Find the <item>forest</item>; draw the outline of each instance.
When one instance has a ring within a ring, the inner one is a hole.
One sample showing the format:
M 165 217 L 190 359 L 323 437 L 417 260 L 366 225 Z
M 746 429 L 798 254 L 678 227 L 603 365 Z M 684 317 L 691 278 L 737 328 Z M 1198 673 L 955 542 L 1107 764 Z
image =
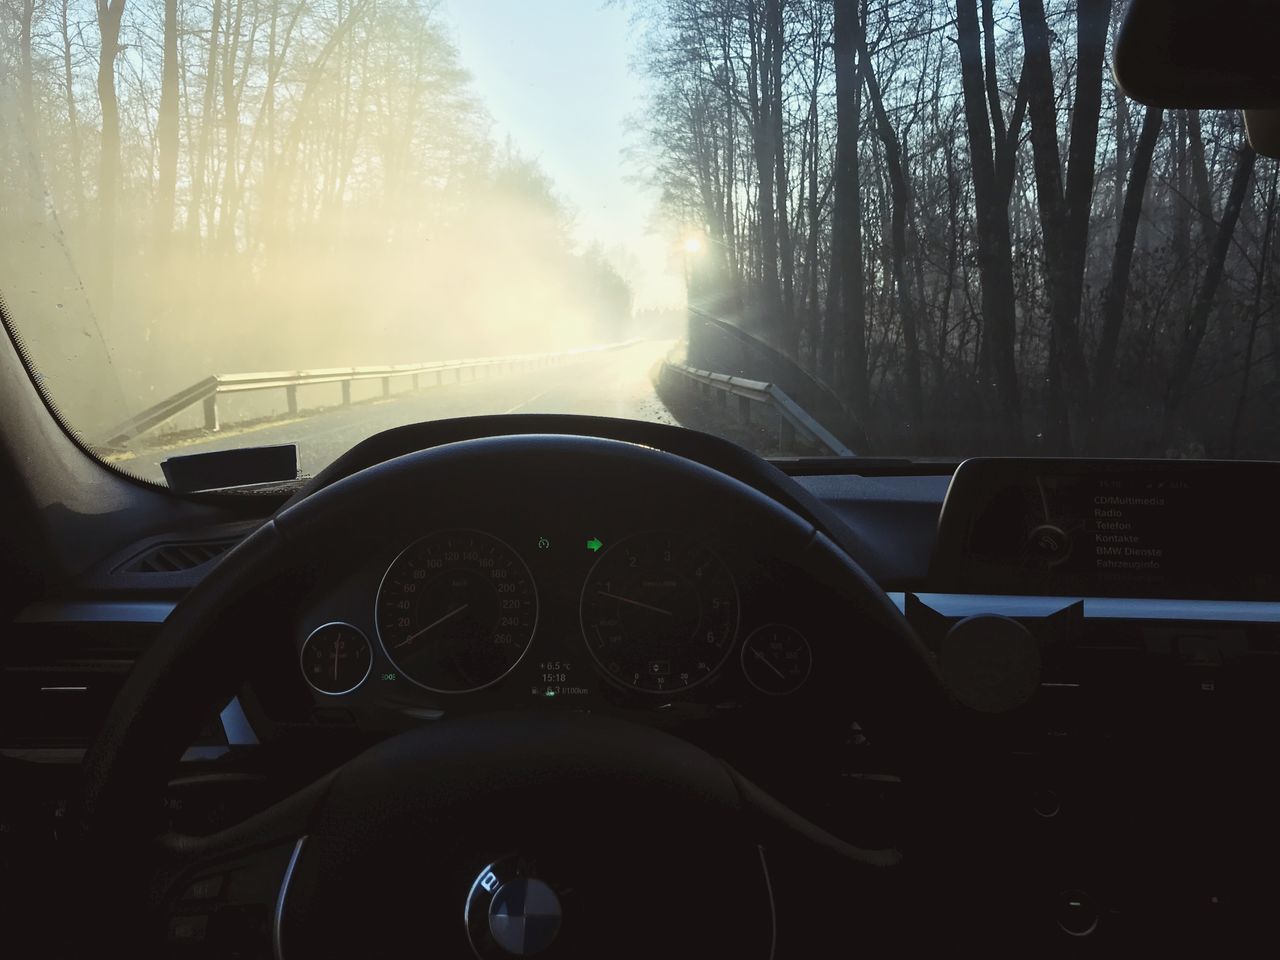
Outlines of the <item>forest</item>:
M 665 205 L 689 230 L 691 303 L 745 326 L 809 368 L 863 424 L 872 453 L 925 455 L 1012 454 L 1231 457 L 1280 457 L 1280 433 L 1273 415 L 1280 392 L 1280 343 L 1274 239 L 1278 166 L 1250 149 L 1239 113 L 1151 110 L 1126 98 L 1113 80 L 1110 55 L 1124 4 L 1099 0 L 635 0 L 645 39 L 640 65 L 652 84 L 642 152 Z
M 131 409 L 166 396 L 211 373 L 422 361 L 559 349 L 622 338 L 631 312 L 631 290 L 602 254 L 572 237 L 572 213 L 538 163 L 492 135 L 490 118 L 450 36 L 441 3 L 404 0 L 0 0 L 0 291 L 57 399 L 77 408 L 76 423 L 91 419 L 102 402 L 91 372 L 68 364 L 85 339 L 44 321 L 55 311 L 76 310 L 81 328 L 102 333 Z
M 657 197 L 654 223 L 683 264 L 691 306 L 741 325 L 805 367 L 863 427 L 867 453 L 950 456 L 986 453 L 1280 458 L 1280 341 L 1274 237 L 1279 166 L 1252 152 L 1239 113 L 1148 109 L 1124 97 L 1110 73 L 1121 0 L 598 0 L 623 6 L 636 21 L 633 69 L 645 79 L 648 100 L 628 123 L 635 148 L 619 161 Z M 102 406 L 88 370 L 67 365 L 97 328 L 131 406 L 152 401 L 212 372 L 391 362 L 531 351 L 607 341 L 631 332 L 632 292 L 601 252 L 574 241 L 571 211 L 540 166 L 497 137 L 435 0 L 0 0 L 0 289 L 44 376 L 91 413 Z M 43 322 L 67 311 L 75 324 Z

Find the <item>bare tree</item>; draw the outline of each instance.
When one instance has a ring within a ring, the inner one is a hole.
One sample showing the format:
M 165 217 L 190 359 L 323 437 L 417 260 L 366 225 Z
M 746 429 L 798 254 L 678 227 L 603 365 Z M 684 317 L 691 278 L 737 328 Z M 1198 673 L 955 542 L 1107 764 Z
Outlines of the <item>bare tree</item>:
M 86 216 L 86 203 L 84 189 L 84 172 L 80 128 L 74 85 L 74 64 L 69 13 L 70 0 L 59 0 L 58 11 L 58 22 L 62 70 L 61 83 L 67 111 L 67 136 L 71 175 L 71 182 L 77 216 Z
M 98 310 L 101 317 L 110 321 L 113 312 L 115 251 L 117 240 L 117 208 L 121 175 L 121 142 L 119 110 L 116 89 L 115 66 L 120 49 L 119 42 L 121 21 L 125 7 L 125 0 L 96 0 L 97 18 L 100 40 L 97 88 L 102 118 L 101 142 L 98 181 L 99 221 L 99 291 Z
M 896 295 L 905 350 L 903 361 L 908 411 L 913 429 L 920 430 L 924 417 L 924 408 L 917 315 L 906 273 L 907 241 L 907 219 L 909 214 L 910 194 L 899 140 L 885 107 L 879 82 L 867 48 L 865 27 L 858 23 L 856 30 L 862 77 L 866 85 L 878 133 L 883 144 L 886 169 L 891 191 L 891 262 L 892 284 Z
M 1020 0 L 1026 55 L 1026 74 L 1037 192 L 1047 266 L 1047 290 L 1052 328 L 1048 422 L 1054 447 L 1068 454 L 1072 449 L 1072 419 L 1080 432 L 1090 410 L 1088 373 L 1078 326 L 1094 186 L 1105 45 L 1110 16 L 1111 0 L 1077 0 L 1077 46 L 1075 98 L 1072 113 L 1067 172 L 1062 171 L 1058 142 L 1058 122 L 1049 44 L 1049 33 L 1042 0 Z
M 863 259 L 862 210 L 859 144 L 862 84 L 858 72 L 858 0 L 837 0 L 834 9 L 834 38 L 836 117 L 836 147 L 832 228 L 832 248 L 827 317 L 826 359 L 822 367 L 831 381 L 837 341 L 843 347 L 843 370 L 853 414 L 865 422 L 871 407 L 867 357 L 866 300 Z
M 161 88 L 157 123 L 158 167 L 155 229 L 157 242 L 164 248 L 173 225 L 178 156 L 179 111 L 178 12 L 178 0 L 164 0 L 163 55 Z
M 1257 157 L 1253 147 L 1246 142 L 1240 147 L 1235 171 L 1221 219 L 1217 226 L 1209 253 L 1209 261 L 1205 274 L 1200 283 L 1179 338 L 1166 392 L 1164 421 L 1161 436 L 1166 446 L 1173 442 L 1178 425 L 1178 415 L 1186 398 L 1186 392 L 1198 351 L 1209 325 L 1210 314 L 1223 277 L 1227 256 L 1250 182 Z
M 1112 263 L 1111 275 L 1103 298 L 1101 330 L 1095 362 L 1089 447 L 1096 440 L 1097 430 L 1109 406 L 1118 346 L 1124 315 L 1136 239 L 1155 149 L 1162 128 L 1163 112 L 1160 108 L 1148 108 L 1145 113 L 1141 131 L 1133 154 Z
M 997 405 L 993 412 L 1001 443 L 1011 450 L 1021 446 L 1022 408 L 1015 350 L 1016 336 L 1016 314 L 1013 275 L 1013 258 L 1008 215 L 1008 193 L 997 176 L 997 153 L 1005 146 L 1000 135 L 1004 130 L 999 108 L 989 112 L 982 60 L 976 0 L 957 0 L 956 30 L 960 53 L 962 83 L 977 210 L 978 258 L 982 279 L 982 312 L 986 332 L 984 360 L 994 381 Z M 996 135 L 991 132 L 994 118 Z

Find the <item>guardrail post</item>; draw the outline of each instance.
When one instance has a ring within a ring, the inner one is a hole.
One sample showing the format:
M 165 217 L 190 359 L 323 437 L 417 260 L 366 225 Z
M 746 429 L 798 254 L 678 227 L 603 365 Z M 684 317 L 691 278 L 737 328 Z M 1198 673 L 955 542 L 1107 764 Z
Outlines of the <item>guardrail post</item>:
M 290 385 L 286 387 L 286 398 L 288 411 L 290 415 L 295 415 L 298 413 L 297 394 L 297 385 Z
M 351 380 L 345 380 L 341 382 L 342 394 L 342 401 L 343 405 L 350 405 L 351 401 Z
M 751 402 L 749 398 L 745 396 L 738 396 L 739 414 L 744 423 L 750 423 L 750 408 Z
M 382 396 L 385 398 L 390 396 L 391 390 L 389 377 L 382 377 Z
M 779 410 L 778 417 L 778 424 L 779 446 L 782 452 L 794 449 L 795 441 L 795 430 L 793 426 Z
M 454 367 L 455 377 L 455 382 L 460 383 L 462 382 L 462 367 Z
M 219 422 L 216 402 L 217 396 L 216 392 L 206 397 L 203 402 L 204 426 L 207 431 L 214 432 L 219 431 Z
M 419 382 L 419 374 L 414 373 L 412 377 L 412 388 L 415 392 L 420 389 Z

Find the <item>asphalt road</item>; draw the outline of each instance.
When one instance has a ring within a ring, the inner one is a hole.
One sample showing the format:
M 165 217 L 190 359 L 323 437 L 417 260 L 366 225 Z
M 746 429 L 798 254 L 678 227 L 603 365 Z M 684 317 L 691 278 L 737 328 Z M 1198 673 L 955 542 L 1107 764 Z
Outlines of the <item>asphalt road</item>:
M 162 445 L 140 446 L 118 465 L 149 478 L 162 481 L 161 461 L 169 457 L 253 445 L 297 444 L 302 473 L 314 474 L 359 441 L 382 430 L 419 421 L 475 415 L 514 413 L 561 413 L 612 416 L 669 423 L 676 422 L 656 395 L 650 373 L 671 347 L 671 341 L 645 341 L 623 348 L 591 354 L 561 364 L 409 392 L 409 380 L 392 381 L 398 391 L 389 398 L 327 408 L 295 418 L 239 427 L 229 423 L 219 434 Z M 300 394 L 300 404 L 305 407 L 308 399 Z

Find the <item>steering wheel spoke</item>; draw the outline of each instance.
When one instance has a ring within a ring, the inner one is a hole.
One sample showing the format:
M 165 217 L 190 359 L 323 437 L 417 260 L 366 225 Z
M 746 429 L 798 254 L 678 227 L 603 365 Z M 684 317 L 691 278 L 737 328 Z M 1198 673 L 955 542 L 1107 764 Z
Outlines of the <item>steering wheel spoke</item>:
M 290 876 L 301 854 L 312 819 L 332 781 L 332 773 L 233 826 L 205 837 L 166 832 L 157 838 L 159 866 L 151 880 L 151 900 L 162 916 L 154 928 L 166 951 L 189 949 L 195 955 L 249 957 L 280 957 L 280 923 Z

